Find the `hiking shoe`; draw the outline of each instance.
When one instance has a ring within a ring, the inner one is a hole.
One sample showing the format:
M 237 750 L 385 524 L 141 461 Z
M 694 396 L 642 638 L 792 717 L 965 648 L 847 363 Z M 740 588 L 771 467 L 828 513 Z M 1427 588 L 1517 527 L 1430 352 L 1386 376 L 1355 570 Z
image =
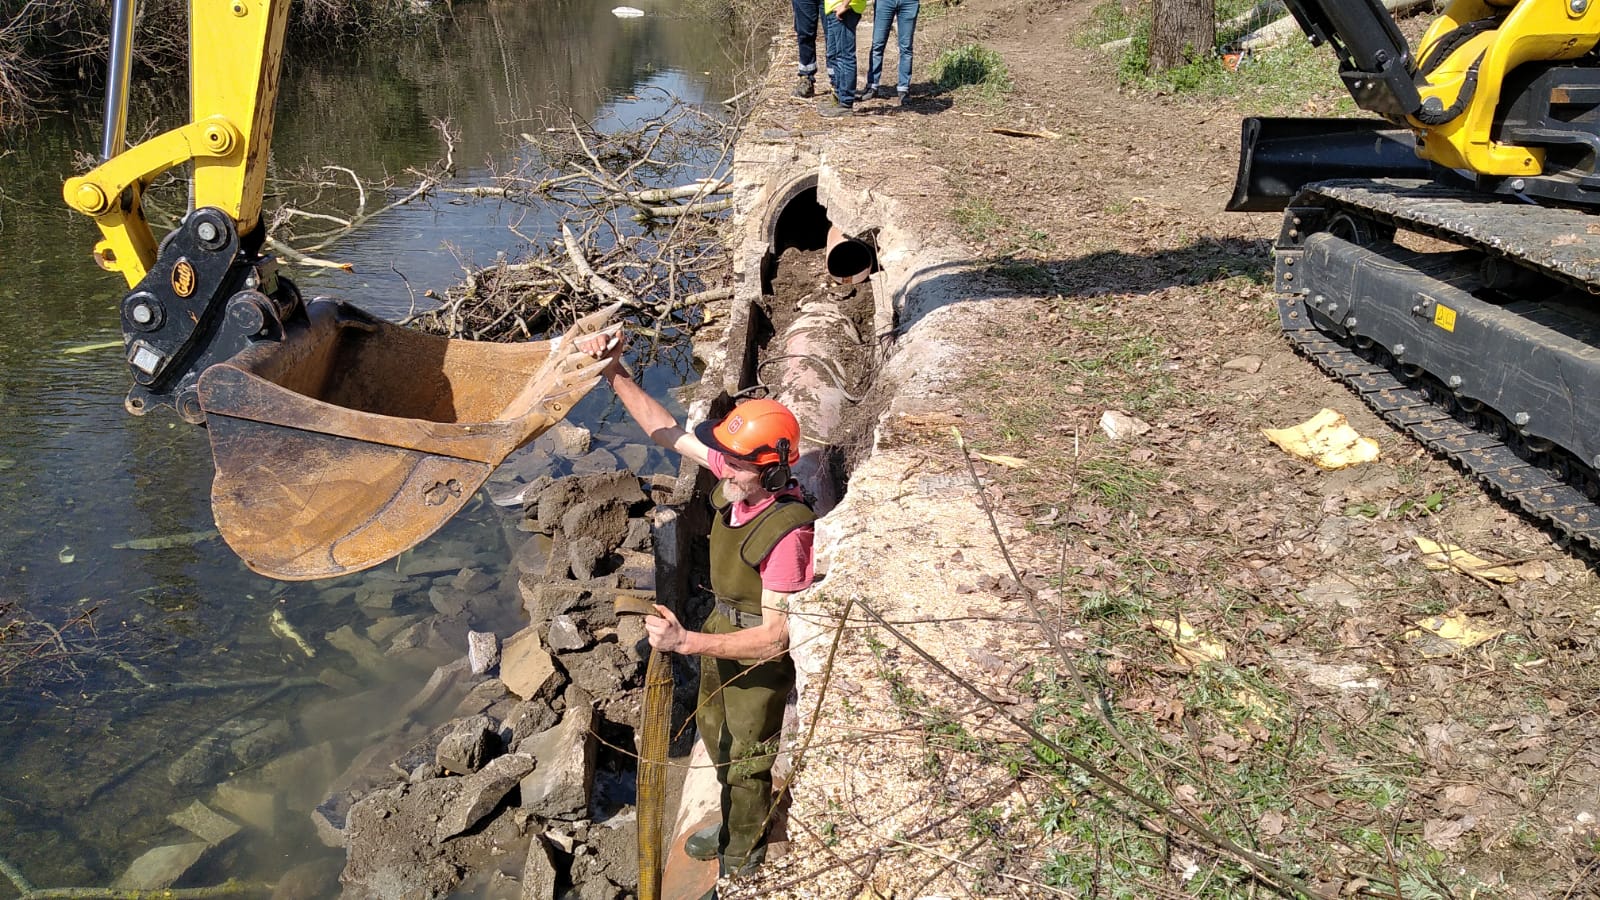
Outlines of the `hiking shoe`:
M 897 93 L 896 106 L 904 107 L 908 104 L 909 98 L 909 91 L 900 91 Z
M 686 855 L 696 860 L 707 861 L 718 859 L 721 823 L 715 823 L 691 834 L 685 841 L 684 848 Z
M 875 85 L 867 89 L 862 95 L 864 99 L 888 99 L 895 95 L 893 89 L 880 85 Z
M 848 116 L 854 113 L 853 107 L 839 103 L 836 98 L 829 98 L 829 100 L 819 105 L 818 110 L 819 115 L 829 118 L 836 117 Z
M 792 92 L 792 96 L 799 98 L 809 98 L 813 96 L 815 92 L 815 86 L 814 77 L 810 76 L 799 76 L 795 87 Z

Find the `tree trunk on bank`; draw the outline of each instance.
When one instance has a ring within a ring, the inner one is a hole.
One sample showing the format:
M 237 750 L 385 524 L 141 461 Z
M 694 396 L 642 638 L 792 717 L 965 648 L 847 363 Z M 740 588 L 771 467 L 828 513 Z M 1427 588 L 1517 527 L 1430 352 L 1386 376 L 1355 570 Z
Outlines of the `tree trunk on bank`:
M 1149 69 L 1153 72 L 1163 71 L 1212 54 L 1215 44 L 1214 0 L 1154 0 L 1150 41 Z

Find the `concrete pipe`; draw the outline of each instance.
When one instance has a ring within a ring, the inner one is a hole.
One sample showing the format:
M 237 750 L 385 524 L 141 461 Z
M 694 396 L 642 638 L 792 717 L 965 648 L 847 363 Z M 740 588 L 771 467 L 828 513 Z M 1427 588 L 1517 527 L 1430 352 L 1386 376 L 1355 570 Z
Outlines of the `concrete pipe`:
M 794 469 L 795 477 L 817 498 L 816 511 L 823 515 L 840 501 L 842 490 L 829 466 L 834 444 L 838 440 L 845 411 L 855 401 L 848 391 L 846 368 L 840 362 L 849 355 L 861 353 L 859 332 L 835 301 L 827 300 L 804 303 L 797 317 L 776 343 L 780 354 L 770 362 L 780 373 L 773 381 L 779 386 L 775 397 L 793 411 L 802 424 L 802 454 Z
M 866 281 L 875 267 L 876 255 L 872 246 L 865 242 L 845 235 L 835 226 L 830 225 L 825 251 L 826 267 L 829 275 L 840 284 L 858 284 Z

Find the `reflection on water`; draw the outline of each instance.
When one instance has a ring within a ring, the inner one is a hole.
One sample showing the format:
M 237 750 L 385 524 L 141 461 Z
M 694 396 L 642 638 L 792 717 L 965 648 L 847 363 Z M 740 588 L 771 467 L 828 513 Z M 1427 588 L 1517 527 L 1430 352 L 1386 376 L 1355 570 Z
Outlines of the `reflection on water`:
M 460 517 L 411 557 L 451 561 L 438 571 L 404 573 L 405 562 L 341 582 L 288 585 L 250 574 L 210 531 L 210 466 L 205 434 L 166 415 L 131 418 L 120 407 L 129 382 L 116 350 L 65 351 L 116 338 L 121 283 L 88 261 L 95 229 L 60 204 L 59 187 L 76 151 L 98 147 L 94 110 L 86 119 L 45 122 L 0 159 L 0 596 L 0 637 L 35 639 L 0 691 L 0 854 L 41 886 L 104 886 L 148 848 L 194 839 L 167 818 L 198 797 L 250 827 L 210 861 L 208 875 L 268 879 L 322 851 L 304 811 L 306 783 L 343 766 L 369 731 L 361 711 L 387 716 L 415 692 L 442 653 L 436 640 L 405 631 L 433 611 L 430 589 L 469 565 L 499 578 L 509 560 L 500 517 L 486 502 Z M 696 18 L 664 4 L 646 5 L 643 19 L 617 20 L 610 0 L 456 3 L 453 23 L 400 42 L 328 59 L 288 55 L 274 148 L 274 175 L 339 178 L 319 167 L 333 163 L 404 188 L 445 150 L 432 121 L 446 117 L 459 138 L 452 150 L 459 182 L 482 183 L 527 151 L 520 134 L 566 123 L 568 114 L 610 126 L 650 117 L 663 101 L 647 85 L 710 104 L 733 93 L 727 23 Z M 458 281 L 464 262 L 521 252 L 509 224 L 536 241 L 550 235 L 537 210 L 434 200 L 395 210 L 321 253 L 352 265 L 353 273 L 293 272 L 308 294 L 334 294 L 388 314 L 404 312 L 412 297 Z M 570 415 L 616 448 L 636 438 L 602 390 Z M 681 352 L 645 374 L 657 395 L 692 375 Z M 113 549 L 131 539 L 181 535 L 155 550 Z M 659 453 L 626 453 L 648 472 L 669 465 Z M 418 643 L 376 663 L 363 642 L 383 650 L 408 639 Z M 308 658 L 289 630 L 317 654 Z

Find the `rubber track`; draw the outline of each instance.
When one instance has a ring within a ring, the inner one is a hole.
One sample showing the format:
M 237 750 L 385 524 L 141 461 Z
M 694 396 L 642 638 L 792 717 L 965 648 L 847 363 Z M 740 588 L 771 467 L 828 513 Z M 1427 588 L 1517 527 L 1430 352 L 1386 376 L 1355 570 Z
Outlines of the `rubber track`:
M 1600 235 L 1587 233 L 1600 217 L 1576 211 L 1503 201 L 1423 181 L 1333 181 L 1310 186 L 1293 204 L 1294 209 L 1317 206 L 1353 214 L 1511 259 L 1592 293 L 1600 288 Z M 1600 553 L 1600 506 L 1543 467 L 1524 458 L 1499 439 L 1463 423 L 1383 366 L 1367 361 L 1340 342 L 1311 327 L 1283 330 L 1296 349 L 1360 396 L 1381 417 L 1437 453 L 1443 454 L 1504 498 L 1592 552 Z M 1280 310 L 1302 298 L 1297 294 L 1279 294 Z

